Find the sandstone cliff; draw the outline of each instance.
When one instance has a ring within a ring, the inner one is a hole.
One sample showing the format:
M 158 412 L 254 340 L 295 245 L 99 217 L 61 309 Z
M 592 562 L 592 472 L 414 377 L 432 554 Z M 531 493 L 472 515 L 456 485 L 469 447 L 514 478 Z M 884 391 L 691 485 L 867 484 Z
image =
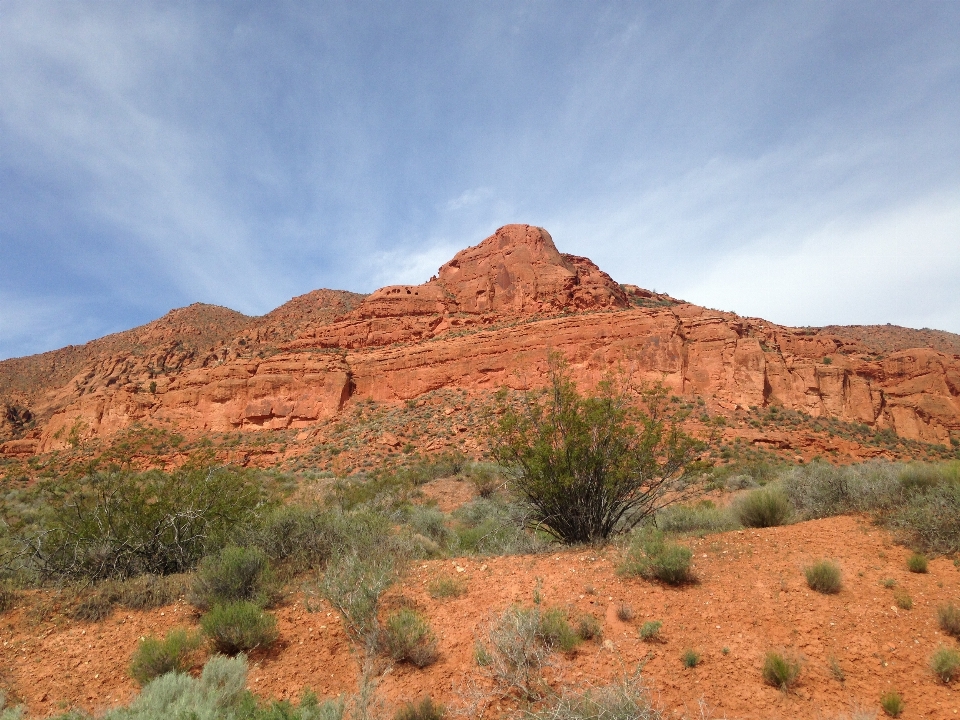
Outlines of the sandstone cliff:
M 458 254 L 424 285 L 384 287 L 368 296 L 321 290 L 295 299 L 262 318 L 249 318 L 222 308 L 197 305 L 178 310 L 153 323 L 85 345 L 0 363 L 0 403 L 7 409 L 2 428 L 3 452 L 12 456 L 60 449 L 78 438 L 109 435 L 136 422 L 166 423 L 188 432 L 307 427 L 334 416 L 351 400 L 404 401 L 443 387 L 489 392 L 503 385 L 523 389 L 543 382 L 548 349 L 563 352 L 577 378 L 589 384 L 620 368 L 636 380 L 661 380 L 680 396 L 699 396 L 714 413 L 772 405 L 892 430 L 907 438 L 946 445 L 960 434 L 960 337 L 946 333 L 895 328 L 872 333 L 869 328 L 796 329 L 707 309 L 615 282 L 588 259 L 559 253 L 545 229 L 512 224 Z

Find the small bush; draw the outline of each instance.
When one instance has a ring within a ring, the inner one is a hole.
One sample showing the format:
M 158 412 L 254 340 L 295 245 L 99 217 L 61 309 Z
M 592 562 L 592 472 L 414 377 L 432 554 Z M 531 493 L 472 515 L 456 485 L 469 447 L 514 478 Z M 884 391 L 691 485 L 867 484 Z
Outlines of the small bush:
M 960 676 L 960 651 L 942 646 L 931 656 L 931 668 L 935 674 L 939 677 L 942 682 L 947 683 Z
M 585 641 L 601 639 L 603 633 L 602 626 L 597 617 L 591 614 L 582 614 L 577 621 L 576 633 L 579 638 Z
M 682 533 L 717 533 L 737 529 L 740 525 L 732 514 L 726 509 L 717 508 L 710 500 L 705 500 L 693 505 L 672 505 L 660 511 L 656 517 L 656 526 L 665 532 Z
M 348 631 L 358 640 L 366 639 L 377 627 L 377 611 L 381 594 L 392 584 L 396 576 L 396 559 L 387 553 L 373 551 L 362 554 L 354 552 L 339 558 L 328 566 L 321 585 L 321 592 L 341 614 Z
M 433 599 L 448 599 L 462 596 L 467 591 L 466 582 L 452 577 L 440 577 L 430 581 L 427 586 L 428 592 Z
M 734 511 L 741 524 L 747 527 L 760 528 L 773 527 L 783 525 L 790 519 L 791 513 L 790 502 L 782 492 L 768 487 L 750 492 L 735 504 Z
M 488 498 L 492 496 L 504 481 L 496 471 L 496 469 L 488 465 L 481 465 L 479 464 L 472 467 L 469 472 L 469 478 L 479 496 L 483 498 Z
M 617 605 L 616 613 L 619 620 L 623 622 L 629 622 L 633 620 L 635 616 L 634 610 L 630 604 L 625 602 L 622 602 Z
M 499 684 L 518 691 L 527 699 L 539 697 L 542 680 L 541 670 L 547 661 L 549 650 L 541 635 L 541 614 L 538 608 L 528 609 L 512 605 L 491 624 L 488 636 L 489 646 L 478 642 L 475 654 L 479 665 L 487 670 Z
M 887 578 L 881 581 L 881 585 L 885 588 L 889 589 L 893 589 L 897 584 L 895 579 L 891 578 Z
M 0 580 L 0 615 L 12 609 L 17 603 L 19 596 L 16 590 L 10 585 Z
M 635 675 L 605 686 L 597 687 L 581 692 L 568 691 L 559 696 L 538 712 L 528 712 L 524 714 L 525 720 L 665 720 L 666 714 L 652 706 L 638 676 Z
M 895 718 L 899 717 L 902 713 L 904 708 L 904 703 L 900 694 L 895 691 L 887 691 L 881 698 L 880 703 L 881 707 L 888 716 Z
M 645 621 L 639 630 L 639 634 L 641 639 L 646 642 L 653 642 L 661 640 L 660 631 L 662 627 L 662 621 Z
M 842 586 L 841 571 L 838 565 L 828 560 L 823 560 L 809 566 L 804 570 L 808 586 L 815 591 L 825 594 L 835 594 L 839 592 Z
M 444 705 L 434 703 L 429 696 L 417 703 L 408 703 L 395 713 L 394 720 L 443 720 L 446 714 Z
M 140 641 L 131 661 L 130 674 L 141 686 L 160 676 L 170 672 L 184 672 L 190 668 L 189 658 L 191 654 L 199 648 L 200 642 L 199 636 L 180 628 L 176 628 L 169 631 L 162 640 L 150 635 Z
M 700 663 L 701 659 L 699 652 L 689 647 L 682 655 L 682 661 L 685 668 L 694 668 Z
M 912 609 L 913 605 L 912 599 L 908 592 L 902 589 L 899 589 L 894 592 L 894 601 L 898 608 L 906 610 Z
M 419 668 L 432 664 L 437 658 L 437 640 L 426 618 L 411 608 L 403 608 L 388 616 L 383 635 L 383 642 L 386 652 L 397 662 L 407 661 Z
M 547 647 L 559 649 L 564 652 L 569 652 L 576 648 L 580 641 L 580 637 L 571 627 L 567 619 L 566 613 L 561 608 L 551 608 L 540 615 L 537 633 Z
M 907 565 L 910 572 L 921 574 L 928 572 L 928 561 L 925 555 L 918 553 L 914 553 L 908 558 Z
M 237 602 L 214 606 L 200 621 L 203 631 L 218 651 L 228 655 L 233 655 L 269 645 L 276 641 L 278 634 L 276 627 L 276 619 L 272 614 L 266 613 L 256 604 L 246 601 Z
M 662 532 L 651 528 L 646 528 L 636 534 L 619 569 L 622 574 L 630 576 L 637 575 L 648 579 L 653 578 L 672 585 L 680 585 L 692 580 L 691 564 L 692 560 L 692 550 L 678 544 L 666 541 Z
M 762 672 L 762 676 L 765 682 L 786 692 L 797 683 L 801 672 L 801 666 L 798 660 L 770 650 L 765 656 Z
M 950 603 L 947 604 L 939 607 L 937 612 L 939 625 L 944 632 L 960 640 L 960 608 Z
M 263 607 L 269 606 L 276 596 L 277 590 L 269 561 L 262 550 L 228 546 L 215 556 L 204 558 L 197 572 L 189 597 L 191 603 L 201 610 L 206 610 L 215 605 L 221 605 L 237 601 L 247 601 Z

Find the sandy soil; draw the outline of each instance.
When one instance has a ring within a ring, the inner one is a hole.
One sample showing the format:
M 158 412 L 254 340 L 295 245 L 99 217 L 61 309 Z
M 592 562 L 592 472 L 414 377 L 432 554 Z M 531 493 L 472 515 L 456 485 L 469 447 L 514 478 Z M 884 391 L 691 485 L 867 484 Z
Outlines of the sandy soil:
M 937 629 L 936 606 L 948 602 L 960 603 L 960 571 L 947 559 L 933 560 L 926 576 L 906 571 L 907 550 L 892 543 L 888 534 L 861 518 L 841 517 L 771 529 L 738 531 L 691 540 L 699 583 L 679 589 L 615 575 L 615 551 L 567 551 L 534 557 L 440 560 L 418 563 L 384 601 L 386 608 L 410 602 L 427 613 L 440 640 L 441 659 L 422 671 L 403 664 L 386 669 L 378 684 L 389 718 L 396 703 L 429 693 L 452 708 L 467 708 L 474 695 L 487 693 L 472 713 L 495 719 L 517 706 L 509 697 L 499 697 L 473 658 L 475 639 L 483 637 L 493 617 L 512 603 L 530 604 L 539 578 L 544 603 L 592 613 L 604 620 L 604 640 L 584 643 L 573 655 L 555 654 L 545 676 L 554 688 L 602 683 L 643 665 L 643 677 L 656 703 L 677 717 L 699 717 L 697 705 L 702 698 L 715 718 L 838 718 L 858 708 L 879 712 L 879 697 L 890 688 L 901 692 L 907 706 L 902 718 L 960 718 L 960 681 L 945 687 L 928 670 L 929 657 L 940 644 L 958 646 Z M 193 609 L 180 604 L 145 613 L 119 612 L 101 624 L 30 621 L 31 614 L 20 607 L 0 618 L 0 679 L 39 718 L 74 704 L 97 710 L 129 700 L 137 689 L 125 672 L 138 638 L 180 624 L 195 625 Z M 251 656 L 250 686 L 260 695 L 295 699 L 307 685 L 323 697 L 355 691 L 362 655 L 347 639 L 338 616 L 306 585 L 277 610 L 281 640 L 273 649 Z M 760 669 L 765 651 L 782 648 L 802 655 L 804 662 L 800 685 L 788 695 L 763 684 Z M 843 570 L 844 588 L 837 596 L 823 596 L 806 588 L 802 568 L 822 557 L 836 560 Z M 425 584 L 442 573 L 465 579 L 469 590 L 463 597 L 444 601 L 431 600 Z M 640 642 L 636 627 L 650 619 L 663 620 L 663 644 Z M 913 597 L 913 610 L 897 609 L 891 591 L 880 584 L 891 577 Z M 687 647 L 697 649 L 704 659 L 697 668 L 684 669 L 680 656 Z M 627 601 L 637 614 L 630 624 L 617 620 L 616 606 Z M 846 677 L 839 681 L 830 668 L 831 657 Z

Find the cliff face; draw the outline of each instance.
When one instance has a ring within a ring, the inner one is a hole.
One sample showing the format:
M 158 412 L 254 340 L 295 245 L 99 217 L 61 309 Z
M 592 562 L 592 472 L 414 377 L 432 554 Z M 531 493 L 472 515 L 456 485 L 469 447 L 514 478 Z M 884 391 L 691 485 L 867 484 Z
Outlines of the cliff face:
M 932 344 L 920 332 L 897 328 L 895 350 L 891 351 L 890 328 L 873 343 L 870 328 L 797 329 L 711 310 L 617 283 L 587 259 L 559 253 L 545 229 L 513 224 L 454 256 L 427 284 L 383 288 L 368 296 L 320 290 L 293 300 L 262 318 L 248 318 L 221 308 L 190 306 L 146 326 L 83 346 L 0 363 L 0 400 L 6 409 L 4 453 L 22 455 L 59 449 L 78 437 L 107 436 L 137 421 L 171 423 L 182 431 L 304 427 L 336 415 L 351 398 L 400 402 L 446 386 L 486 392 L 504 385 L 522 389 L 543 383 L 548 350 L 558 350 L 568 359 L 576 379 L 587 384 L 618 368 L 636 380 L 661 380 L 677 394 L 700 397 L 716 412 L 770 404 L 893 430 L 906 438 L 945 444 L 960 433 L 960 354 L 947 352 L 958 337 L 942 332 Z

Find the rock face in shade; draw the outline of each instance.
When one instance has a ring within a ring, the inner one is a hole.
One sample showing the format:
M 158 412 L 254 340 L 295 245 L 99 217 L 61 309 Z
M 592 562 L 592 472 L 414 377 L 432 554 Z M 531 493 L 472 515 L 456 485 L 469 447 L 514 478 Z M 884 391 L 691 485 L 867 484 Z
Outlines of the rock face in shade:
M 64 447 L 73 436 L 107 436 L 136 422 L 165 421 L 186 432 L 307 426 L 338 414 L 350 400 L 404 401 L 446 386 L 486 393 L 504 385 L 528 389 L 544 382 L 548 350 L 564 353 L 577 380 L 587 385 L 620 368 L 636 380 L 661 380 L 677 394 L 702 397 L 715 413 L 770 404 L 893 430 L 907 438 L 946 444 L 960 433 L 960 354 L 948 351 L 960 345 L 956 335 L 898 328 L 871 335 L 870 328 L 796 329 L 710 310 L 631 286 L 620 286 L 588 259 L 560 253 L 546 229 L 510 224 L 475 246 L 462 250 L 425 284 L 385 287 L 367 296 L 321 289 L 295 299 L 259 319 L 199 304 L 173 312 L 153 323 L 81 346 L 0 363 L 0 401 L 8 409 L 0 430 L 4 454 L 22 456 Z

